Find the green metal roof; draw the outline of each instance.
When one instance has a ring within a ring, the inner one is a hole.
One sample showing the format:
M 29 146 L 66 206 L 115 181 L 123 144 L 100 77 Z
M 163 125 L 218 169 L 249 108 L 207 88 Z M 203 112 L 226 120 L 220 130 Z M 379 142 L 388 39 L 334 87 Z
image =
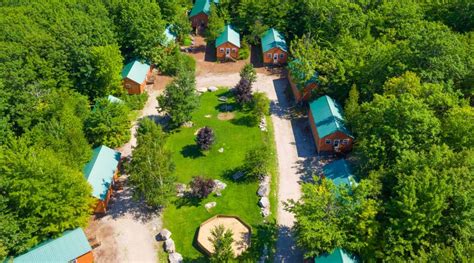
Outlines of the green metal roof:
M 84 171 L 84 175 L 87 180 L 92 187 L 93 191 L 92 195 L 96 198 L 102 200 L 106 198 L 108 190 L 112 182 L 114 173 L 117 169 L 118 164 L 121 156 L 120 152 L 118 152 L 103 145 L 98 147 L 93 150 L 93 156 L 90 162 L 85 166 Z
M 139 84 L 143 83 L 150 68 L 150 65 L 145 63 L 141 63 L 140 61 L 136 60 L 135 60 L 125 65 L 125 66 L 122 71 L 122 78 L 127 78 Z
M 272 28 L 268 30 L 267 30 L 261 39 L 262 48 L 263 52 L 265 52 L 271 49 L 276 47 L 286 52 L 287 52 L 287 45 L 285 40 L 283 36 L 276 30 Z
M 348 185 L 349 187 L 352 183 L 350 178 L 354 179 L 354 174 L 353 176 L 352 170 L 349 164 L 346 160 L 342 159 L 331 162 L 323 167 L 323 171 L 324 175 L 327 179 L 331 179 L 334 183 L 334 184 L 338 186 L 344 184 Z
M 109 102 L 114 103 L 122 103 L 124 102 L 120 99 L 114 96 L 110 95 L 107 97 L 107 98 Z
M 299 59 L 295 59 L 289 63 L 288 64 L 288 68 L 290 72 L 292 75 L 297 77 L 300 79 L 306 79 L 306 75 L 305 72 L 302 72 L 300 71 L 298 66 L 302 63 Z M 318 74 L 315 70 L 314 72 L 310 79 L 307 80 L 304 84 L 304 86 L 306 86 L 311 83 L 319 83 Z M 299 83 L 297 84 L 298 88 L 301 88 Z
M 44 242 L 33 248 L 28 252 L 15 258 L 14 257 L 13 263 L 51 263 L 62 262 L 66 263 L 75 259 L 83 255 L 92 250 L 91 246 L 89 244 L 86 236 L 81 228 L 76 229 L 64 232 L 61 237 Z
M 171 31 L 172 26 L 170 25 L 167 27 L 166 28 L 164 33 L 165 35 L 165 42 L 164 44 L 166 45 L 170 43 L 175 42 L 176 38 L 175 34 Z
M 204 13 L 207 15 L 209 15 L 210 11 L 210 0 L 196 0 L 191 11 L 189 15 L 191 17 L 196 15 L 200 13 Z M 214 3 L 217 4 L 219 3 L 219 0 L 214 0 Z
M 315 100 L 310 103 L 310 110 L 313 116 L 315 124 L 318 134 L 321 139 L 335 132 L 339 131 L 351 137 L 352 137 L 352 133 L 347 129 L 344 123 L 342 107 L 329 96 L 323 96 Z
M 341 249 L 337 248 L 330 254 L 328 254 L 322 255 L 314 259 L 314 263 L 356 263 L 357 261 L 351 257 L 351 256 Z
M 234 31 L 230 25 L 226 25 L 228 26 L 225 26 L 224 31 L 220 34 L 216 40 L 216 47 L 217 47 L 227 42 L 231 43 L 236 46 L 240 48 L 240 35 L 235 30 Z

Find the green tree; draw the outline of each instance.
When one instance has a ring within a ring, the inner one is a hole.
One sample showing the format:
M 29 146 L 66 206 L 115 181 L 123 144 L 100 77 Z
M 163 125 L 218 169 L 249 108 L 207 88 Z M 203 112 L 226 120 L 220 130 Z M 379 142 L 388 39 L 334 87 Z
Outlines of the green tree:
M 443 123 L 443 137 L 445 141 L 448 145 L 454 149 L 458 150 L 471 148 L 474 143 L 474 109 L 468 105 L 463 107 L 456 107 L 449 110 L 445 119 Z
M 119 96 L 125 93 L 122 84 L 121 72 L 123 65 L 123 59 L 120 53 L 120 51 L 117 45 L 104 46 L 92 47 L 91 51 L 94 69 L 92 76 L 96 84 L 87 93 L 91 99 L 112 95 Z
M 166 112 L 170 117 L 172 126 L 176 127 L 185 122 L 190 121 L 192 117 L 191 114 L 199 106 L 199 98 L 195 90 L 195 80 L 194 73 L 188 72 L 181 72 L 171 83 L 167 85 L 165 92 L 157 98 L 159 106 L 158 109 L 161 112 Z
M 261 92 L 257 92 L 253 94 L 251 109 L 251 114 L 253 121 L 254 124 L 256 125 L 266 116 L 270 114 L 270 101 L 267 97 L 265 93 Z
M 98 99 L 90 115 L 85 121 L 85 131 L 89 142 L 95 146 L 106 145 L 113 148 L 118 147 L 127 142 L 130 138 L 130 131 L 131 123 L 128 116 L 130 111 L 124 103 L 117 103 L 109 102 L 106 98 Z
M 166 206 L 175 194 L 175 186 L 174 188 L 175 178 L 173 175 L 174 169 L 174 164 L 172 160 L 171 153 L 165 146 L 166 140 L 166 136 L 161 127 L 149 119 L 143 119 L 138 129 L 137 144 L 133 151 L 133 157 L 131 161 L 126 167 L 127 171 L 130 175 L 129 180 L 133 188 L 135 198 L 143 198 L 150 206 L 157 207 L 162 207 Z
M 240 77 L 247 80 L 251 83 L 253 83 L 255 82 L 257 78 L 257 74 L 255 69 L 251 63 L 246 63 L 240 72 Z
M 360 111 L 359 98 L 359 93 L 356 86 L 354 85 L 353 84 L 349 93 L 349 97 L 347 99 L 345 103 L 344 111 L 344 115 L 346 120 L 350 127 L 351 126 L 352 126 L 354 121 L 358 115 Z
M 262 145 L 249 150 L 246 154 L 244 161 L 244 168 L 246 177 L 251 180 L 257 180 L 262 178 L 268 174 L 269 170 L 270 162 L 271 158 L 269 156 L 271 153 L 267 145 Z
M 297 63 L 292 63 L 292 66 L 296 68 L 294 69 L 301 74 L 295 74 L 291 76 L 298 84 L 302 85 L 312 78 L 314 74 L 318 57 L 318 49 L 315 41 L 308 35 L 304 35 L 300 38 L 297 38 L 292 41 L 290 47 L 290 51 L 292 55 L 293 60 L 296 60 Z
M 232 244 L 234 243 L 233 234 L 232 230 L 228 229 L 225 229 L 224 225 L 219 225 L 211 230 L 211 237 L 209 237 L 209 240 L 212 244 L 214 250 L 209 261 L 217 263 L 224 262 L 228 262 L 232 260 L 235 256 L 232 248 Z
M 208 22 L 208 27 L 206 31 L 206 40 L 207 42 L 211 42 L 215 41 L 220 34 L 224 31 L 225 24 L 225 20 L 220 16 L 216 7 L 216 6 L 213 1 L 211 1 L 210 12 Z

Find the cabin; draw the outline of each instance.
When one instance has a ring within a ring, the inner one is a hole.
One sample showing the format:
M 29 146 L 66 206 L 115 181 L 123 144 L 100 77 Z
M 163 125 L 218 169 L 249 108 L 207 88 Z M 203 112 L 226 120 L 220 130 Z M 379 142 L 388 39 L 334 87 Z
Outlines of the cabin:
M 329 96 L 323 96 L 313 101 L 309 104 L 309 119 L 311 130 L 313 134 L 318 153 L 330 154 L 341 153 L 346 153 L 352 150 L 353 140 L 354 138 L 352 134 L 345 125 L 343 115 L 343 111 L 340 105 Z
M 189 18 L 190 18 L 193 29 L 197 31 L 201 31 L 207 28 L 211 5 L 211 0 L 196 0 L 190 13 L 189 14 Z M 213 0 L 214 4 L 218 4 L 220 0 Z
M 356 180 L 355 182 L 355 177 L 352 172 L 352 169 L 350 165 L 347 161 L 343 159 L 338 160 L 334 161 L 327 164 L 323 167 L 323 174 L 324 178 L 332 180 L 336 186 L 342 185 L 353 186 L 357 185 Z
M 144 92 L 148 80 L 152 74 L 152 68 L 149 64 L 143 63 L 137 60 L 135 60 L 125 65 L 122 71 L 122 76 L 124 88 L 127 90 L 128 94 L 140 94 Z
M 304 101 L 308 101 L 311 97 L 312 91 L 318 87 L 318 74 L 315 70 L 311 76 L 307 76 L 307 73 L 301 71 L 301 67 L 302 61 L 296 59 L 288 63 L 288 78 L 291 88 L 292 92 L 297 103 Z M 301 80 L 306 80 L 302 83 Z
M 265 32 L 261 40 L 263 56 L 263 60 L 264 64 L 273 64 L 275 65 L 284 64 L 287 62 L 288 52 L 288 48 L 285 40 L 283 36 L 275 29 L 271 28 Z
M 167 26 L 164 32 L 164 39 L 162 44 L 165 46 L 169 46 L 170 45 L 176 41 L 176 35 L 172 32 L 171 28 L 173 27 L 170 25 L 168 26 Z
M 332 253 L 328 254 L 324 254 L 314 259 L 314 263 L 357 263 L 357 261 L 354 257 L 343 250 L 344 249 L 336 248 Z
M 118 166 L 120 162 L 121 153 L 114 150 L 106 146 L 102 145 L 93 150 L 93 156 L 90 162 L 86 164 L 84 171 L 84 175 L 89 184 L 93 187 L 92 195 L 97 201 L 94 210 L 94 212 L 99 214 L 106 213 L 108 203 L 112 194 L 112 187 L 118 176 L 119 171 Z
M 226 25 L 224 30 L 217 38 L 215 42 L 216 49 L 217 59 L 222 60 L 237 60 L 239 56 L 240 40 L 240 36 L 230 25 Z
M 46 241 L 33 248 L 24 254 L 14 258 L 12 262 L 16 263 L 46 262 L 64 262 L 87 263 L 92 263 L 94 260 L 92 252 L 92 249 L 82 228 L 77 228 L 75 229 L 64 232 L 60 237 Z

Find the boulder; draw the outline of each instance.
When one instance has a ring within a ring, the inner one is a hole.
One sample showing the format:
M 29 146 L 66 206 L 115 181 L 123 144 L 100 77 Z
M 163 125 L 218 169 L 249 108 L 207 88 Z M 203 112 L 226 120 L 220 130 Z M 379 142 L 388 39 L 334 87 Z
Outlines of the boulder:
M 270 203 L 268 197 L 262 197 L 259 202 L 259 206 L 263 208 L 266 208 L 270 206 Z
M 240 171 L 236 172 L 236 173 L 232 175 L 233 180 L 237 180 L 241 179 L 244 175 L 244 173 Z
M 216 179 L 215 181 L 214 179 L 214 189 L 215 191 L 220 190 L 224 190 L 227 186 L 226 184 L 221 181 Z
M 170 238 L 171 239 L 167 239 L 164 243 L 165 250 L 167 253 L 171 253 L 175 252 L 175 245 L 174 241 Z
M 170 263 L 181 263 L 183 262 L 183 258 L 181 254 L 175 252 L 170 254 L 169 254 L 168 258 Z
M 268 196 L 269 192 L 269 188 L 268 185 L 264 184 L 261 184 L 257 192 L 258 196 L 262 197 L 267 196 Z
M 169 239 L 172 234 L 168 229 L 163 229 L 159 232 L 159 236 L 160 240 L 161 240 L 165 241 Z
M 209 210 L 216 206 L 218 204 L 215 202 L 210 202 L 206 204 L 205 203 L 205 207 L 208 211 Z
M 182 125 L 182 127 L 189 128 L 193 127 L 194 123 L 191 121 L 187 121 L 186 123 L 185 121 Z
M 183 197 L 185 194 L 187 190 L 187 188 L 186 184 L 182 184 L 178 183 L 176 186 L 177 196 L 179 197 Z
M 262 216 L 266 218 L 267 217 L 271 214 L 269 207 L 265 208 L 262 208 L 261 210 Z
M 218 98 L 218 101 L 225 102 L 227 102 L 227 97 L 226 96 L 222 96 Z
M 218 89 L 218 88 L 214 86 L 210 86 L 209 88 L 208 86 L 208 91 L 211 92 L 217 91 Z

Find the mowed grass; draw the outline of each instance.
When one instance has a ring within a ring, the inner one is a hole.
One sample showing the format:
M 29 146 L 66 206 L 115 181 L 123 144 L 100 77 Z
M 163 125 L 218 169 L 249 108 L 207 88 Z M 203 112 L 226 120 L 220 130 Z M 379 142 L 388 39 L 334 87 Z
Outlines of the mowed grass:
M 253 235 L 252 246 L 254 251 L 247 257 L 254 258 L 264 243 L 273 242 L 273 229 L 263 228 L 263 221 L 258 204 L 259 199 L 256 193 L 258 186 L 258 182 L 234 182 L 230 177 L 242 167 L 246 152 L 266 141 L 271 143 L 271 149 L 274 149 L 272 129 L 267 132 L 263 132 L 257 127 L 249 125 L 248 113 L 240 110 L 227 90 L 220 90 L 216 92 L 201 94 L 201 106 L 193 115 L 194 126 L 190 128 L 182 128 L 170 134 L 167 144 L 172 151 L 176 169 L 175 174 L 179 182 L 188 184 L 194 176 L 199 175 L 223 181 L 227 184 L 227 188 L 222 191 L 222 197 L 217 197 L 212 193 L 208 198 L 201 200 L 191 200 L 184 198 L 177 198 L 164 211 L 163 219 L 164 227 L 170 230 L 178 252 L 182 254 L 186 261 L 204 261 L 205 257 L 197 248 L 195 240 L 199 226 L 205 220 L 216 214 L 236 215 L 252 226 Z M 195 144 L 195 133 L 200 127 L 208 126 L 212 128 L 216 135 L 216 141 L 211 150 L 205 153 L 201 153 Z M 219 120 L 217 117 L 220 112 L 220 108 L 224 103 L 217 100 L 222 95 L 229 96 L 228 104 L 234 107 L 235 118 L 231 120 Z M 216 201 L 218 205 L 208 212 L 204 207 L 205 203 Z M 271 171 L 275 179 L 276 163 L 273 152 L 268 158 L 273 158 Z M 272 212 L 276 210 L 276 197 L 272 196 Z M 223 153 L 217 152 L 221 147 L 225 149 Z M 275 187 L 276 181 L 272 182 L 272 191 Z M 271 122 L 267 125 L 272 126 Z

